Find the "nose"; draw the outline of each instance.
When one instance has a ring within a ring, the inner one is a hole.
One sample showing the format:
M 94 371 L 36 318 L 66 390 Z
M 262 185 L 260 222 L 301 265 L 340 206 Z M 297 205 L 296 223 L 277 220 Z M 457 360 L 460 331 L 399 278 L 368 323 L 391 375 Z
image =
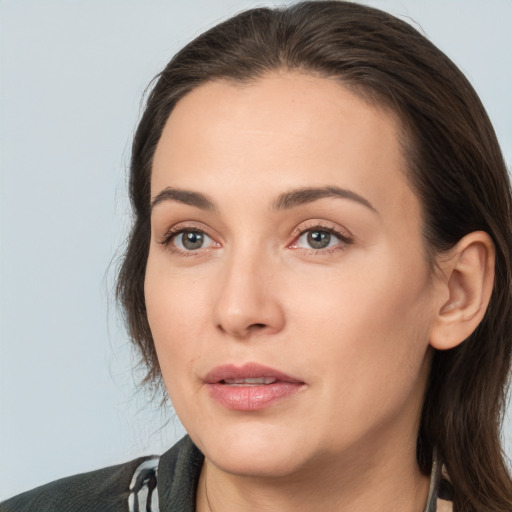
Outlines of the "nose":
M 278 285 L 279 273 L 276 265 L 260 254 L 249 253 L 247 250 L 245 255 L 241 254 L 232 257 L 226 264 L 226 269 L 219 287 L 219 292 L 214 306 L 213 319 L 218 330 L 237 339 L 243 340 L 258 336 L 279 333 L 285 326 L 285 316 L 282 301 L 282 288 Z

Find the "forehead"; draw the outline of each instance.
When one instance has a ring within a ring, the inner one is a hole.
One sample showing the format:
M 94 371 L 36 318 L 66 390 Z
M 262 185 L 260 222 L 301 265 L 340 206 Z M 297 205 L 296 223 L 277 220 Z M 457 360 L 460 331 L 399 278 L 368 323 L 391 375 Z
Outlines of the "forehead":
M 152 197 L 164 188 L 171 186 L 217 192 L 224 198 L 231 192 L 248 196 L 268 195 L 290 187 L 335 185 L 350 189 L 367 197 L 370 202 L 392 210 L 398 202 L 417 211 L 417 199 L 409 187 L 405 172 L 406 166 L 400 142 L 400 123 L 390 111 L 370 104 L 334 80 L 291 72 L 283 72 L 265 76 L 250 83 L 216 81 L 201 85 L 179 101 L 169 117 L 156 150 L 153 164 Z M 237 189 L 230 188 L 233 181 L 239 185 Z

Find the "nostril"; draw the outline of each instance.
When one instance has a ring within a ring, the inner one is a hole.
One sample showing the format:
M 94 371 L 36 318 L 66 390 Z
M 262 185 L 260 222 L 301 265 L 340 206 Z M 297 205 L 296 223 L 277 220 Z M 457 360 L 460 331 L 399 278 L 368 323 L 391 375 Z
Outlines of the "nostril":
M 266 324 L 260 323 L 256 323 L 249 326 L 251 327 L 258 330 L 262 329 L 266 327 Z

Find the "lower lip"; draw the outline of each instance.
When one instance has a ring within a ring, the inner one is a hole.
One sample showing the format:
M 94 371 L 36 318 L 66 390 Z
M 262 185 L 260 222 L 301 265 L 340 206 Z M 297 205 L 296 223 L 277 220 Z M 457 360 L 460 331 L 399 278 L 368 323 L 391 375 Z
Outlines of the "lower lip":
M 211 397 L 227 409 L 242 411 L 249 411 L 260 410 L 270 406 L 295 394 L 303 387 L 303 383 L 296 383 L 279 381 L 271 384 L 261 385 L 234 386 L 220 383 L 212 384 L 207 384 Z

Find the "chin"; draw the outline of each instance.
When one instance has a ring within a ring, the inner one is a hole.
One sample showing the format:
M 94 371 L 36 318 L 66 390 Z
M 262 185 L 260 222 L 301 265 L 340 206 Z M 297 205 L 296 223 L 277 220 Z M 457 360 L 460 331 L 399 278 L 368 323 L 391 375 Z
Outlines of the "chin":
M 196 437 L 192 432 L 191 437 L 208 460 L 221 470 L 228 473 L 243 476 L 264 477 L 284 477 L 295 472 L 306 463 L 305 440 L 295 433 L 291 433 L 290 429 L 258 424 L 254 425 L 239 424 L 230 428 L 221 429 L 217 428 Z

